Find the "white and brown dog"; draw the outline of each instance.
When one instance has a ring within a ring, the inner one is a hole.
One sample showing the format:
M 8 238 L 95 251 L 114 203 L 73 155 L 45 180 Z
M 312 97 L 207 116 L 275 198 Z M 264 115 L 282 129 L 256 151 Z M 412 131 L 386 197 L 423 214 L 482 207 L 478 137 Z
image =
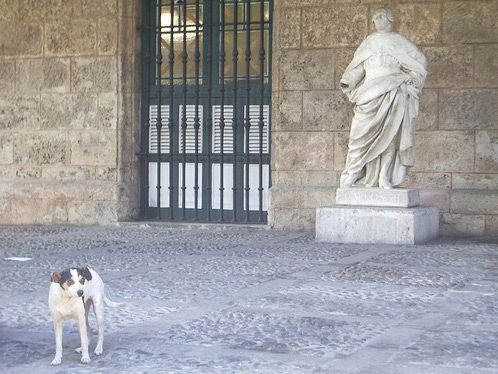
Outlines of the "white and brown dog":
M 54 272 L 51 277 L 51 284 L 49 294 L 49 306 L 53 319 L 55 334 L 56 350 L 55 357 L 51 364 L 58 365 L 62 362 L 62 340 L 63 324 L 64 320 L 71 319 L 76 320 L 79 326 L 81 345 L 76 351 L 82 353 L 81 363 L 88 363 L 91 361 L 88 353 L 88 349 L 90 328 L 88 322 L 88 318 L 89 310 L 92 305 L 96 316 L 98 331 L 98 339 L 94 354 L 101 355 L 103 351 L 104 315 L 104 305 L 112 307 L 120 306 L 120 304 L 112 302 L 105 296 L 104 289 L 104 284 L 100 276 L 92 269 L 85 267 L 83 268 L 71 268 L 60 272 Z

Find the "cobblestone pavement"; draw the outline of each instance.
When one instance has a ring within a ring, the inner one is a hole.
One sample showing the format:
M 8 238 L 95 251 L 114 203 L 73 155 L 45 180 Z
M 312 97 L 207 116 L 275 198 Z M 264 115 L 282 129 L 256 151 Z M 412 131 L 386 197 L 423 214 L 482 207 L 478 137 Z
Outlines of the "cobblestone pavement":
M 254 227 L 124 224 L 114 227 L 24 226 L 0 227 L 0 372 L 15 373 L 305 373 L 498 373 L 498 244 L 492 240 L 442 239 L 429 245 L 409 246 L 377 245 L 339 245 L 315 243 L 311 234 L 274 231 Z M 54 354 L 54 336 L 47 303 L 50 273 L 69 267 L 84 265 L 94 267 L 105 281 L 110 299 L 127 303 L 121 308 L 106 308 L 106 331 L 103 356 L 93 356 L 94 336 L 91 343 L 91 364 L 85 365 L 79 362 L 80 355 L 74 352 L 80 338 L 72 321 L 65 324 L 63 363 L 57 367 L 49 366 Z M 28 261 L 9 260 L 8 257 L 27 257 Z

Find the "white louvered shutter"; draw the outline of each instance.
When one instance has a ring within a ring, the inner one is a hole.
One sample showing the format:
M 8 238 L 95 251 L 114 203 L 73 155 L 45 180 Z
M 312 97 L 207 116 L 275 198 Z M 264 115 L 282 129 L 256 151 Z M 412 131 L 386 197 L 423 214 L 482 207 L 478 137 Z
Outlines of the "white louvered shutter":
M 149 121 L 150 125 L 149 130 L 149 153 L 157 153 L 158 149 L 157 124 L 157 105 L 149 105 Z M 168 126 L 169 122 L 169 105 L 161 105 L 161 121 L 162 125 L 161 132 L 161 153 L 169 153 L 170 151 L 169 147 L 170 143 L 169 134 L 169 130 Z
M 260 105 L 250 105 L 249 108 L 250 123 L 249 136 L 249 149 L 248 153 L 258 154 L 260 150 L 260 131 L 259 127 L 260 109 Z M 263 120 L 262 143 L 262 153 L 269 153 L 268 139 L 269 141 L 269 129 L 268 125 L 269 113 L 269 105 L 263 105 Z M 244 106 L 244 118 L 247 119 L 247 106 Z M 246 147 L 246 137 L 244 140 L 244 147 Z
M 233 115 L 234 113 L 233 106 L 229 105 L 225 105 L 223 114 L 224 120 L 223 149 L 223 153 L 233 153 L 234 146 L 233 129 Z M 213 136 L 212 134 L 213 143 L 212 145 L 213 153 L 221 153 L 221 129 L 220 125 L 221 121 L 221 106 L 216 104 L 213 108 Z
M 186 111 L 187 127 L 185 133 L 185 153 L 196 153 L 195 146 L 195 129 L 194 125 L 195 111 L 196 105 L 186 105 Z M 197 149 L 198 153 L 202 153 L 202 140 L 203 106 L 199 104 L 198 109 L 199 124 L 198 137 L 198 147 Z M 183 146 L 183 137 L 184 133 L 183 126 L 183 105 L 179 105 L 179 139 L 180 153 L 184 153 Z

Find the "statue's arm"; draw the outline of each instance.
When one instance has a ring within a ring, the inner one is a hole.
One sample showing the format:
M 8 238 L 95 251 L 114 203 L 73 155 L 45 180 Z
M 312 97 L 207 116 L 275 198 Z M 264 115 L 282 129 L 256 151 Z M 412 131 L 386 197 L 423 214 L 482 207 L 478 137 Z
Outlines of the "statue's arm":
M 363 62 L 356 67 L 344 73 L 340 81 L 340 85 L 343 92 L 348 92 L 355 88 L 359 82 L 364 78 L 365 72 L 363 65 Z

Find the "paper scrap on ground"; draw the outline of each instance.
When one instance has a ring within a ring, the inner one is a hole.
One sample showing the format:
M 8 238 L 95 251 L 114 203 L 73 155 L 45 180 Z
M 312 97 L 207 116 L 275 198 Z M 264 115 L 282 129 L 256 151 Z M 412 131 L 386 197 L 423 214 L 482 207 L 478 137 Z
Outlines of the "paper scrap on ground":
M 4 259 L 7 259 L 5 260 L 20 261 L 27 261 L 32 260 L 32 258 L 20 257 L 9 257 Z

